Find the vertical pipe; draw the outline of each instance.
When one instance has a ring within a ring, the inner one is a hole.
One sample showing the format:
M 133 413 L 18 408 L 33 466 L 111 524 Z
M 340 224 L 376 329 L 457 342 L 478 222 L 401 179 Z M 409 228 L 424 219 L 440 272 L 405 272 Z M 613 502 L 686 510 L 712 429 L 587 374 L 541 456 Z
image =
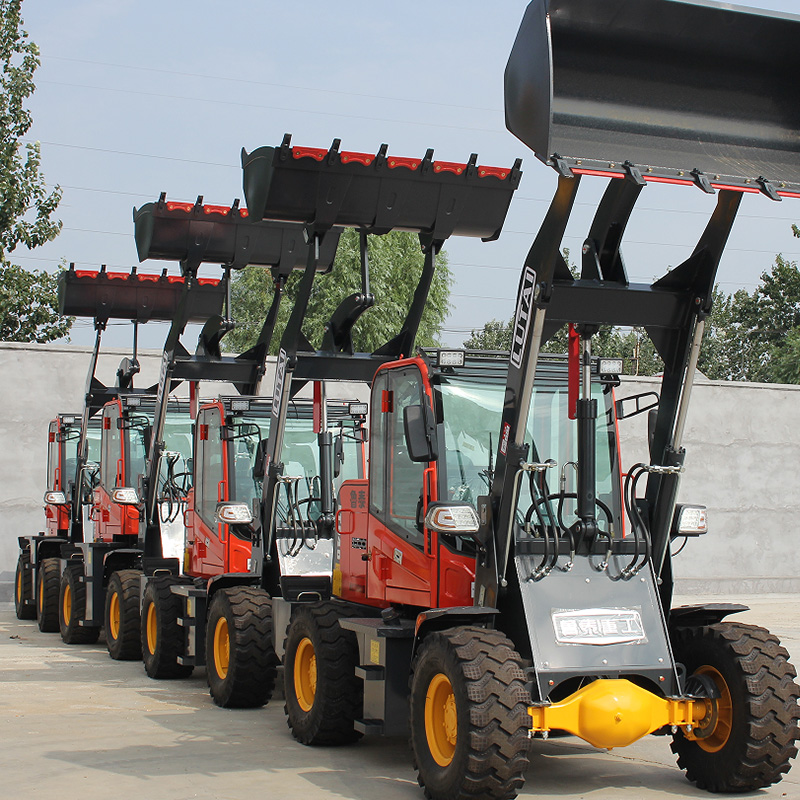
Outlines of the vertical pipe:
M 703 336 L 705 323 L 705 319 L 698 319 L 694 331 L 683 388 L 678 410 L 673 439 L 673 450 L 680 450 L 684 432 L 689 403 Z

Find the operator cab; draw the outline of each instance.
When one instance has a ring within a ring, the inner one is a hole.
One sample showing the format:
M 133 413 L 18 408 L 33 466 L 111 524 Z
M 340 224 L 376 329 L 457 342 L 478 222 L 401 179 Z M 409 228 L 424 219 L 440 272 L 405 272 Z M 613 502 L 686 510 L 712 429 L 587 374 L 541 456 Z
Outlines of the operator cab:
M 252 523 L 258 518 L 265 470 L 264 455 L 271 417 L 272 401 L 250 398 L 221 398 L 201 406 L 198 412 L 194 444 L 194 487 L 188 495 L 184 569 L 188 575 L 207 578 L 221 573 L 250 571 Z M 283 440 L 284 471 L 277 489 L 272 535 L 283 575 L 329 576 L 331 567 L 331 545 L 320 539 L 317 524 L 321 511 L 320 448 L 312 404 L 305 400 L 295 400 L 290 405 Z M 335 492 L 345 479 L 363 477 L 365 471 L 364 436 L 359 434 L 365 420 L 366 410 L 354 416 L 349 411 L 355 404 L 341 400 L 326 400 L 328 429 L 334 436 L 333 488 Z
M 351 601 L 381 606 L 393 604 L 429 608 L 472 605 L 479 498 L 489 494 L 497 453 L 505 444 L 498 441 L 507 376 L 507 355 L 456 351 L 428 351 L 416 358 L 397 361 L 378 370 L 372 387 L 369 479 L 345 481 L 340 491 L 339 541 L 340 557 L 334 576 L 334 594 Z M 575 513 L 576 422 L 568 420 L 567 358 L 542 354 L 539 361 L 526 441 L 534 443 L 528 458 L 537 463 L 555 462 L 532 481 L 522 480 L 516 515 L 517 542 L 542 540 L 541 519 L 549 513 L 570 524 Z M 624 535 L 621 516 L 620 466 L 612 386 L 614 379 L 593 375 L 592 394 L 601 410 L 597 428 L 598 501 L 610 511 L 598 521 L 604 540 Z M 409 447 L 416 425 L 429 444 L 429 452 L 421 457 Z
M 48 425 L 47 476 L 46 492 L 44 497 L 47 535 L 60 536 L 68 536 L 72 510 L 73 485 L 76 475 L 82 420 L 81 415 L 69 414 L 60 414 Z M 100 431 L 100 422 L 98 418 L 91 418 L 88 423 L 86 476 L 91 476 L 99 459 Z M 88 480 L 83 474 L 76 478 L 81 481 Z
M 155 408 L 155 398 L 136 396 L 120 396 L 103 406 L 98 483 L 94 490 L 92 516 L 94 521 L 95 541 L 112 542 L 136 542 L 139 535 L 141 489 L 140 480 L 144 476 Z M 171 475 L 189 476 L 188 460 L 191 456 L 191 420 L 187 403 L 170 399 L 164 429 L 165 449 L 172 459 L 164 457 L 159 474 L 159 489 L 162 497 Z M 177 519 L 171 506 L 166 520 L 162 515 L 162 523 L 166 526 Z M 173 537 L 166 537 L 164 544 L 165 553 L 176 548 L 168 546 Z M 180 540 L 177 544 L 178 553 L 180 549 Z

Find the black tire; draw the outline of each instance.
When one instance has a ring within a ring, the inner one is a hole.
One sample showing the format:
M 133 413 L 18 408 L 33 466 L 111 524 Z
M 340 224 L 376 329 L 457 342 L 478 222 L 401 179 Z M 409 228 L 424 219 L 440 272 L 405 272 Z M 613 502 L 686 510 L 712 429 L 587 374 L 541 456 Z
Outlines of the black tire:
M 141 570 L 126 569 L 115 572 L 110 577 L 106 594 L 104 617 L 105 637 L 109 655 L 116 660 L 139 660 L 142 656 L 140 625 L 140 594 Z
M 297 606 L 287 630 L 284 663 L 285 711 L 289 728 L 296 739 L 305 745 L 332 745 L 349 744 L 361 738 L 362 734 L 354 729 L 354 723 L 363 713 L 363 681 L 354 674 L 360 660 L 356 634 L 339 626 L 339 618 L 352 615 L 346 605 L 333 602 L 323 602 Z M 309 681 L 310 670 L 315 673 Z
M 67 644 L 73 645 L 80 644 L 92 644 L 96 642 L 99 636 L 100 628 L 96 626 L 86 627 L 79 625 L 85 618 L 86 594 L 86 584 L 80 579 L 83 573 L 83 562 L 77 561 L 68 561 L 61 577 L 59 600 L 59 625 L 62 640 Z
M 515 797 L 523 785 L 525 772 L 529 765 L 528 750 L 530 718 L 527 712 L 530 701 L 520 657 L 507 637 L 498 631 L 474 627 L 459 627 L 446 631 L 430 633 L 423 641 L 414 660 L 411 687 L 410 713 L 411 745 L 420 786 L 430 800 L 464 800 L 477 797 L 498 800 Z
M 763 628 L 739 623 L 725 622 L 704 627 L 680 629 L 672 636 L 676 660 L 684 665 L 689 676 L 699 673 L 712 680 L 721 694 L 715 714 L 708 714 L 712 723 L 702 733 L 704 738 L 689 740 L 680 732 L 673 737 L 672 749 L 687 778 L 700 788 L 713 792 L 748 792 L 775 784 L 789 769 L 789 762 L 797 753 L 799 688 L 795 680 L 796 673 L 778 639 Z
M 38 576 L 37 619 L 39 630 L 43 632 L 57 632 L 59 628 L 59 597 L 60 569 L 59 558 L 45 558 L 40 563 Z
M 149 579 L 143 596 L 141 618 L 141 647 L 145 669 L 149 677 L 156 679 L 181 678 L 190 676 L 194 668 L 190 665 L 180 664 L 177 659 L 183 653 L 184 629 L 177 623 L 182 611 L 182 599 L 170 591 L 170 586 L 179 582 L 175 577 L 158 575 Z
M 22 620 L 32 620 L 36 618 L 36 608 L 33 602 L 30 577 L 30 569 L 25 569 L 29 564 L 29 557 L 26 551 L 18 556 L 15 578 L 15 611 L 17 619 Z
M 209 611 L 206 630 L 206 666 L 210 694 L 217 705 L 228 708 L 249 708 L 263 706 L 271 699 L 276 681 L 278 660 L 274 650 L 273 642 L 271 598 L 266 591 L 253 587 L 234 587 L 219 590 L 215 593 Z

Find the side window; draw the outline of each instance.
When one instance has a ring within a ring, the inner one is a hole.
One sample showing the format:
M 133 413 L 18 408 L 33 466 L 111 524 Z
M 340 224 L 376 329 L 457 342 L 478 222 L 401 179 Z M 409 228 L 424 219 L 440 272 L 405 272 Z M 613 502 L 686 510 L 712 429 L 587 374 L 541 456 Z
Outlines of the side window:
M 427 464 L 412 462 L 408 455 L 404 427 L 404 408 L 423 403 L 422 385 L 420 373 L 415 367 L 404 368 L 386 372 L 386 385 L 373 390 L 379 394 L 373 394 L 371 485 L 372 503 L 374 511 L 389 527 L 408 540 L 421 545 L 423 538 L 417 523 L 423 486 L 423 473 Z M 372 473 L 375 468 L 383 474 L 378 478 Z M 381 420 L 376 423 L 376 416 Z
M 219 485 L 223 478 L 223 448 L 225 444 L 221 439 L 221 414 L 219 408 L 210 408 L 198 414 L 197 429 L 198 444 L 196 468 L 199 470 L 198 479 L 195 483 L 196 491 L 196 508 L 204 522 L 212 528 L 216 528 L 215 512 L 219 497 Z
M 371 510 L 377 517 L 382 517 L 385 509 L 385 493 L 386 471 L 385 459 L 386 443 L 386 422 L 388 415 L 386 411 L 388 399 L 388 387 L 387 372 L 382 372 L 373 383 L 371 408 L 369 445 L 370 449 L 369 462 L 370 498 Z
M 140 476 L 144 474 L 147 454 L 147 436 L 149 435 L 151 419 L 140 415 L 131 415 L 125 430 L 127 457 L 126 484 L 136 487 Z
M 58 451 L 59 445 L 57 439 L 57 422 L 54 421 L 50 423 L 48 431 L 48 452 L 47 475 L 47 486 L 48 490 L 53 490 L 57 489 L 56 482 L 56 471 L 58 467 Z
M 121 446 L 120 431 L 118 424 L 120 417 L 119 407 L 115 404 L 104 409 L 102 421 L 101 456 L 101 484 L 109 491 L 116 486 L 117 468 L 118 461 L 121 457 Z

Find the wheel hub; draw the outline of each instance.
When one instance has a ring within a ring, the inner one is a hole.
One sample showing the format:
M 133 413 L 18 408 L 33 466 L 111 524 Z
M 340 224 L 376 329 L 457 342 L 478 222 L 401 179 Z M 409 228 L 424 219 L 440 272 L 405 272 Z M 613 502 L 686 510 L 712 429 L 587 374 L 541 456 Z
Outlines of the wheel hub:
M 227 676 L 229 667 L 230 653 L 230 639 L 227 618 L 221 617 L 216 623 L 214 635 L 214 656 L 215 666 L 218 676 L 224 680 Z
M 146 636 L 148 649 L 151 655 L 155 654 L 157 643 L 157 617 L 154 603 L 151 603 L 148 608 L 146 623 Z
M 115 640 L 118 639 L 120 630 L 120 607 L 119 596 L 117 592 L 111 594 L 109 610 L 109 625 L 111 638 Z
M 299 644 L 295 655 L 294 668 L 294 676 L 295 694 L 300 708 L 305 712 L 309 712 L 313 706 L 317 687 L 317 669 L 315 649 L 313 643 L 308 637 L 304 637 Z
M 62 613 L 65 625 L 70 626 L 72 609 L 71 588 L 67 582 L 64 589 L 63 600 L 63 609 Z
M 711 682 L 716 690 L 717 697 L 711 697 L 705 700 L 707 711 L 705 716 L 693 733 L 699 747 L 710 753 L 718 752 L 724 747 L 730 736 L 733 722 L 732 717 L 733 705 L 729 688 L 725 679 L 720 672 L 713 667 L 707 665 L 699 668 L 694 675 L 704 682 Z
M 437 673 L 430 682 L 426 696 L 425 707 L 425 729 L 430 753 L 434 760 L 439 766 L 446 767 L 453 761 L 457 739 L 458 720 L 454 692 L 449 678 L 442 673 Z

